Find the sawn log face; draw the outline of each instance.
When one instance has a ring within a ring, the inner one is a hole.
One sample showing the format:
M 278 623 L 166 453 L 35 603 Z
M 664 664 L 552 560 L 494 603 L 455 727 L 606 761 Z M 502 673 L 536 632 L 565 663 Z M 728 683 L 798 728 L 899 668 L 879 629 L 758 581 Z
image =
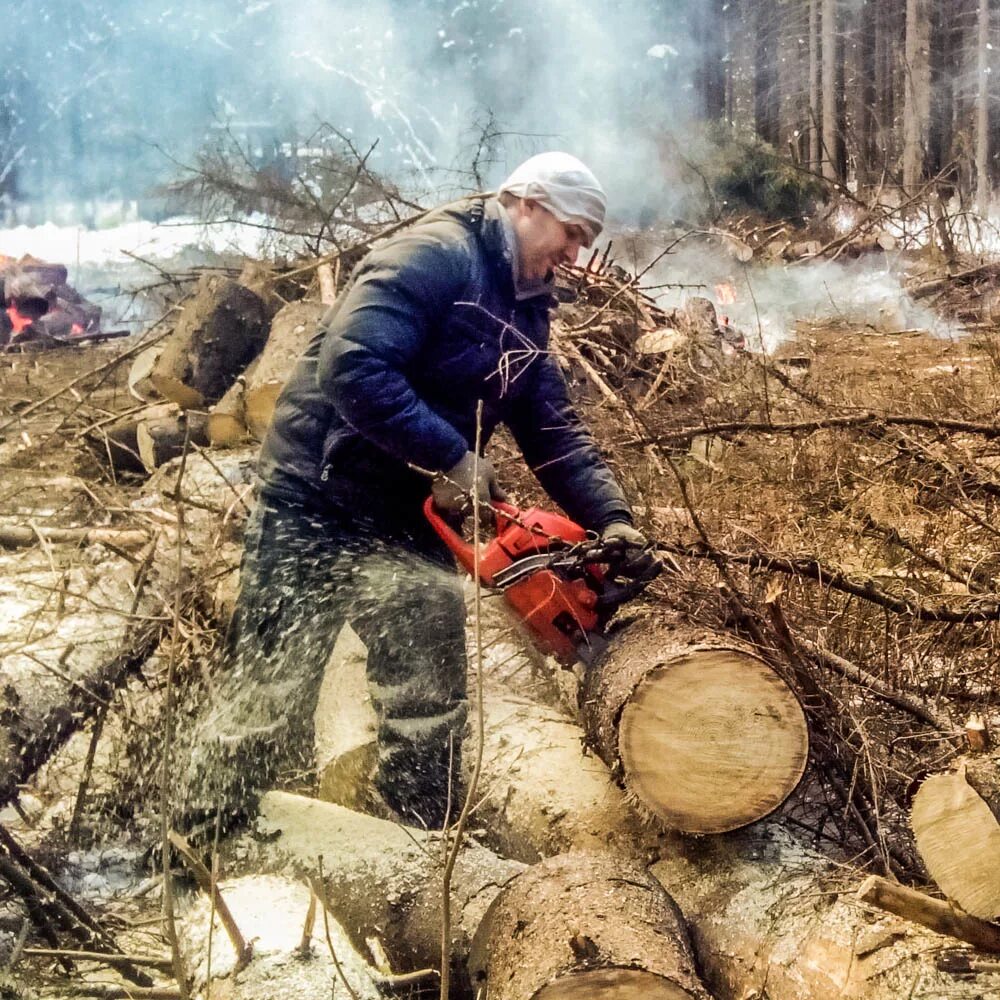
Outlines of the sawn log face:
M 586 675 L 581 704 L 584 726 L 594 747 L 641 807 L 671 829 L 694 833 L 720 833 L 757 821 L 778 807 L 800 782 L 808 758 L 808 733 L 802 709 L 790 687 L 747 645 L 670 618 L 648 618 L 629 626 L 616 638 L 604 660 Z

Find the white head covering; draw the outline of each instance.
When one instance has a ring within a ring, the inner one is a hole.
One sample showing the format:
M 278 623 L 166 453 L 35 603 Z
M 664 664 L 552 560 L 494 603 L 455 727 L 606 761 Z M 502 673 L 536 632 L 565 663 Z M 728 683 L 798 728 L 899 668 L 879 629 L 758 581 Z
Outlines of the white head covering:
M 507 192 L 517 197 L 535 200 L 552 213 L 560 222 L 581 225 L 588 235 L 587 246 L 591 245 L 603 228 L 606 208 L 606 194 L 597 179 L 587 166 L 574 156 L 563 152 L 547 152 L 532 157 L 516 168 L 499 188 L 498 195 Z

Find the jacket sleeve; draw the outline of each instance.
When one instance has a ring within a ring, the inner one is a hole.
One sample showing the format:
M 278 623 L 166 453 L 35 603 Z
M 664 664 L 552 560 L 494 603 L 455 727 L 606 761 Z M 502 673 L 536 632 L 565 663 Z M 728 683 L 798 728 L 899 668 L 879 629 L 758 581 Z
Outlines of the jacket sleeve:
M 419 398 L 407 378 L 407 371 L 423 347 L 433 317 L 446 311 L 466 287 L 471 266 L 463 247 L 432 236 L 416 234 L 399 238 L 388 247 L 369 253 L 341 301 L 323 319 L 324 336 L 318 355 L 317 380 L 341 417 L 363 436 L 399 460 L 434 472 L 452 468 L 469 448 L 463 437 Z
M 509 414 L 507 423 L 528 464 L 547 493 L 575 520 L 585 528 L 598 531 L 615 521 L 633 522 L 630 507 L 613 474 L 601 456 L 592 437 L 572 407 L 564 378 L 555 359 L 545 353 L 536 358 L 533 384 Z

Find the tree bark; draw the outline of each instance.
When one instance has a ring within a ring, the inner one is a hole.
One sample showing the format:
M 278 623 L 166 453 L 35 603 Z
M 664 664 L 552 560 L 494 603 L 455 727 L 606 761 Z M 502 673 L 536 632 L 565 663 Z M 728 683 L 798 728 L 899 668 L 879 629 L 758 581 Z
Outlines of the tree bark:
M 910 195 L 917 190 L 923 177 L 930 111 L 930 15 L 929 0 L 907 0 L 906 7 L 905 68 L 905 96 L 903 122 L 903 149 L 902 178 L 904 191 Z
M 988 216 L 991 190 L 989 174 L 989 91 L 990 0 L 979 0 L 977 20 L 977 88 L 975 108 L 975 176 L 977 209 L 981 215 Z
M 232 382 L 264 345 L 268 328 L 268 316 L 265 304 L 254 292 L 219 275 L 209 275 L 200 280 L 193 295 L 185 302 L 173 333 L 167 339 L 149 379 L 161 395 L 187 409 L 205 409 L 219 400 Z
M 837 162 L 838 158 L 838 125 L 837 114 L 838 106 L 836 80 L 837 76 L 837 47 L 836 42 L 837 0 L 821 0 L 822 100 L 822 153 L 821 172 L 824 178 L 833 181 L 838 180 Z
M 698 977 L 682 914 L 661 886 L 642 868 L 605 853 L 560 855 L 534 866 L 507 884 L 495 899 L 475 935 L 468 965 L 471 984 L 483 1000 L 580 1000 L 584 998 L 642 998 L 646 1000 L 711 1000 Z
M 262 798 L 259 824 L 264 833 L 275 835 L 266 848 L 269 856 L 300 874 L 316 876 L 321 855 L 331 911 L 362 954 L 366 937 L 377 936 L 384 942 L 392 967 L 399 970 L 439 966 L 444 856 L 440 834 L 422 832 L 326 803 L 282 792 L 270 792 Z M 453 954 L 464 960 L 475 932 L 499 889 L 526 866 L 504 859 L 471 842 L 460 851 L 452 880 L 451 913 Z

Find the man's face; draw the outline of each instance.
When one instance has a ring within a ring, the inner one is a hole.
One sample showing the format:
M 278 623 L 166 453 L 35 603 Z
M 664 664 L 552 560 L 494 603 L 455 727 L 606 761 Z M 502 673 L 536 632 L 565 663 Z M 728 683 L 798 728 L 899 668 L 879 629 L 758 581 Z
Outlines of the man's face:
M 537 202 L 530 199 L 522 199 L 509 209 L 518 241 L 520 273 L 522 278 L 529 281 L 543 280 L 559 263 L 572 264 L 576 262 L 580 250 L 586 243 L 586 233 L 581 226 L 571 223 L 562 223 L 549 211 Z

